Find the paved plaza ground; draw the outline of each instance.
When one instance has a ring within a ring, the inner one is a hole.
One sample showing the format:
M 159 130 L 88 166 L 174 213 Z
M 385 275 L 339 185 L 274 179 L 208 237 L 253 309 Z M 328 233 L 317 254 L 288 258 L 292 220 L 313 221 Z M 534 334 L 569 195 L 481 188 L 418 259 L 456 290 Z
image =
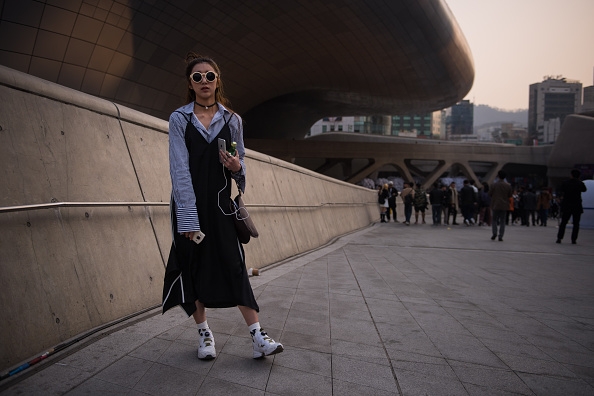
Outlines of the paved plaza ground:
M 341 238 L 320 249 L 273 266 L 251 279 L 261 311 L 260 322 L 272 337 L 284 343 L 285 353 L 259 360 L 251 359 L 251 339 L 237 309 L 208 309 L 208 320 L 216 339 L 217 359 L 208 362 L 196 359 L 197 330 L 179 307 L 162 316 L 158 309 L 92 337 L 15 378 L 0 383 L 3 395 L 265 395 L 594 395 L 594 230 L 581 230 L 577 246 L 569 242 L 570 227 L 563 244 L 555 244 L 557 225 L 552 220 L 549 227 L 508 226 L 503 242 L 491 241 L 489 227 L 378 224 Z

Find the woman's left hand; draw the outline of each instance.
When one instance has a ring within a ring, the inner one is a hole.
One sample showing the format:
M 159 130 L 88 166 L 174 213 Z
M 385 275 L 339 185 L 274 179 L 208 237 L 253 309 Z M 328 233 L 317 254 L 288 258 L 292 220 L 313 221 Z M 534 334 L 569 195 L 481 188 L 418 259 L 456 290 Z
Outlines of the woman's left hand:
M 219 150 L 219 154 L 222 164 L 232 172 L 237 172 L 242 169 L 241 168 L 241 164 L 239 158 L 239 154 L 236 150 L 235 156 L 231 156 L 231 154 L 225 151 L 221 150 Z

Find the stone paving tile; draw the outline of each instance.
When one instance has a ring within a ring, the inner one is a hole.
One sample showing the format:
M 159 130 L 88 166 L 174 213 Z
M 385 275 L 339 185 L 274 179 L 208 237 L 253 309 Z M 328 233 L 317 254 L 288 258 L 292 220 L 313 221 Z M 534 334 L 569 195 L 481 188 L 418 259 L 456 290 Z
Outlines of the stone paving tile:
M 589 384 L 594 388 L 594 368 L 575 365 L 573 364 L 564 364 L 564 368 L 565 367 L 577 376 Z
M 336 340 L 348 341 L 373 346 L 381 346 L 381 341 L 370 318 L 366 318 L 358 320 L 350 319 L 337 318 L 331 317 L 331 339 Z
M 467 383 L 463 383 L 463 386 L 470 396 L 518 396 L 519 394 L 515 392 L 508 392 L 501 389 L 494 388 L 481 386 Z M 535 395 L 531 391 L 528 395 Z
M 332 342 L 330 337 L 324 337 L 316 335 L 301 334 L 285 330 L 279 340 L 285 346 L 290 346 L 302 349 L 306 349 L 316 351 L 323 353 L 331 353 L 331 346 Z
M 134 350 L 127 355 L 129 356 L 151 361 L 156 362 L 159 358 L 173 343 L 173 341 L 157 338 L 148 341 Z
M 172 341 L 177 339 L 181 333 L 187 330 L 187 326 L 181 325 L 177 325 L 179 326 L 172 327 L 172 328 L 157 335 L 155 338 L 159 339 L 168 340 Z
M 395 372 L 413 372 L 422 374 L 432 378 L 438 378 L 445 381 L 445 382 L 458 379 L 456 374 L 446 359 L 441 359 L 430 363 L 420 362 L 415 362 L 396 360 L 392 360 L 392 365 Z
M 432 341 L 443 356 L 448 359 L 462 362 L 479 364 L 490 367 L 497 368 L 506 368 L 505 364 L 496 355 L 483 345 L 480 341 L 473 337 L 445 332 L 443 333 L 435 333 L 429 335 Z
M 284 353 L 263 359 L 253 360 L 251 339 L 239 309 L 207 309 L 207 317 L 216 339 L 217 359 L 204 362 L 196 359 L 197 336 L 195 322 L 181 310 L 175 308 L 162 315 L 158 310 L 146 316 L 41 364 L 29 375 L 15 378 L 13 386 L 0 383 L 2 395 L 49 394 L 210 395 L 226 394 L 257 395 L 412 395 L 594 395 L 594 301 L 592 295 L 594 230 L 581 230 L 579 246 L 553 244 L 555 230 L 509 227 L 504 244 L 493 244 L 487 228 L 410 226 L 392 223 L 375 226 L 341 238 L 331 245 L 262 271 L 261 276 L 250 278 L 261 309 L 259 321 L 272 337 L 286 344 Z
M 365 361 L 365 362 L 384 365 L 389 365 L 388 357 L 383 347 L 384 346 L 373 346 L 356 342 L 352 342 L 333 339 L 332 342 L 332 355 L 346 357 L 355 360 Z
M 262 390 L 247 386 L 240 385 L 227 381 L 211 377 L 207 377 L 203 382 L 197 394 L 201 396 L 218 396 L 222 395 L 229 396 L 264 396 L 265 392 Z
M 393 358 L 392 354 L 401 351 L 415 353 L 421 355 L 440 357 L 443 356 L 437 347 L 425 333 L 420 330 L 414 330 L 406 332 L 401 331 L 394 325 L 387 326 L 382 324 L 377 324 L 384 345 L 388 352 L 391 358 Z
M 197 373 L 157 363 L 155 363 L 138 382 L 134 387 L 135 390 L 151 395 L 157 396 L 178 395 L 195 395 L 204 380 L 204 376 L 197 374 Z
M 550 359 L 545 360 L 522 356 L 503 354 L 498 354 L 498 356 L 504 363 L 514 371 L 555 377 L 570 378 L 577 378 L 576 374 L 567 368 L 562 364 Z
M 161 355 L 157 360 L 157 363 L 171 367 L 193 372 L 201 375 L 206 376 L 210 370 L 214 362 L 213 360 L 209 361 L 205 361 L 197 359 L 197 347 L 185 344 L 186 343 L 179 343 L 173 342 Z
M 91 379 L 91 374 L 72 366 L 62 364 L 58 362 L 31 376 L 2 392 L 2 395 L 61 395 L 81 384 L 86 380 Z
M 581 380 L 577 379 L 563 379 L 556 377 L 551 377 L 540 375 L 524 373 L 518 373 L 518 375 L 535 394 L 540 395 L 557 395 L 590 396 L 593 394 L 593 390 L 592 386 Z
M 124 356 L 123 358 L 115 362 L 97 374 L 94 378 L 127 388 L 132 389 L 140 380 L 152 366 L 153 362 L 129 356 Z
M 327 338 L 330 338 L 330 328 L 329 323 L 320 323 L 313 321 L 304 319 L 299 317 L 293 318 L 287 318 L 285 324 L 285 328 L 289 330 L 294 333 L 298 333 L 304 335 Z
M 552 360 L 552 357 L 548 354 L 543 349 L 536 346 L 523 339 L 519 336 L 514 337 L 512 332 L 508 341 L 501 339 L 490 339 L 482 338 L 481 341 L 487 348 L 498 356 L 506 355 L 507 356 L 514 356 L 524 358 L 546 360 Z
M 105 346 L 100 339 L 97 343 L 89 345 L 84 349 L 66 357 L 60 361 L 60 365 L 73 367 L 77 369 L 92 375 L 95 374 L 109 365 L 126 355 L 126 353 L 120 348 L 114 348 L 111 346 Z
M 217 357 L 212 368 L 209 373 L 209 377 L 211 377 L 231 382 L 235 384 L 246 386 L 261 390 L 266 390 L 271 368 L 274 358 L 256 359 L 249 357 L 239 357 L 220 352 Z
M 282 395 L 318 395 L 322 396 L 326 395 L 333 396 L 332 387 L 332 378 L 324 376 L 289 368 L 275 365 L 271 371 L 266 390 L 275 394 Z
M 296 318 L 321 323 L 329 324 L 330 320 L 330 311 L 328 307 L 324 308 L 318 306 L 314 306 L 307 304 L 295 302 L 292 306 L 288 314 L 288 319 Z
M 391 391 L 387 391 L 365 385 L 362 385 L 351 382 L 344 381 L 337 379 L 333 379 L 332 383 L 333 387 L 333 395 L 348 396 L 359 396 L 363 395 L 384 396 L 392 396 L 399 393 Z
M 88 395 L 100 395 L 121 396 L 127 396 L 132 389 L 112 383 L 96 378 L 92 378 L 68 392 L 64 394 L 69 396 Z
M 397 386 L 392 372 L 389 366 L 365 362 L 359 360 L 332 355 L 332 378 L 338 379 L 347 382 L 351 382 L 373 388 L 377 388 L 385 391 L 397 393 Z
M 444 378 L 428 375 L 425 373 L 407 370 L 395 369 L 399 385 L 402 391 L 402 395 L 409 396 L 445 395 L 466 395 L 468 394 L 463 385 L 457 378 L 446 379 Z
M 331 358 L 332 354 L 315 351 L 306 349 L 296 348 L 285 345 L 285 352 L 282 353 L 275 356 L 274 363 L 276 365 L 326 377 L 331 377 Z
M 488 367 L 481 365 L 472 364 L 453 361 L 449 361 L 451 367 L 457 376 L 462 382 L 476 385 L 487 388 L 501 390 L 507 392 L 527 395 L 531 393 L 530 389 L 516 373 L 510 369 L 505 369 Z
M 252 357 L 252 342 L 250 337 L 233 336 L 229 336 L 228 340 L 221 349 L 217 344 L 216 348 L 217 350 L 217 354 L 223 353 L 228 355 L 232 355 L 243 358 L 248 358 Z

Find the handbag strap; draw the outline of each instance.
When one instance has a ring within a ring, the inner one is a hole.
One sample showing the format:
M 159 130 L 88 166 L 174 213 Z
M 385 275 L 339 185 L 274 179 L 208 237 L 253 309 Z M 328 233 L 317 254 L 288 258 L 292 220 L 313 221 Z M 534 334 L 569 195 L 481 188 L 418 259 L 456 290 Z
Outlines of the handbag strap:
M 237 186 L 238 194 L 241 198 L 242 195 L 242 192 L 240 186 L 239 181 L 235 180 Z

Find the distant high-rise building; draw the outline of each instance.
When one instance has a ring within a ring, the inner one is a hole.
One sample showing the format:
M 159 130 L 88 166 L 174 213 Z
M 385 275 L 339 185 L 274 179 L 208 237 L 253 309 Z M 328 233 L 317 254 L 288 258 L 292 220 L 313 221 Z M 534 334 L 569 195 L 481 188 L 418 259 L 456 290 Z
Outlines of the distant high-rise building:
M 468 100 L 462 100 L 462 101 L 451 107 L 451 113 L 448 124 L 448 130 L 450 139 L 457 140 L 461 139 L 461 135 L 472 135 L 473 131 L 474 111 L 473 104 Z
M 583 92 L 583 104 L 581 110 L 581 112 L 590 112 L 594 111 L 594 86 L 584 87 Z
M 401 115 L 383 115 L 361 116 L 335 117 L 326 117 L 318 121 L 310 128 L 310 132 L 308 136 L 312 136 L 326 132 L 350 132 L 418 138 L 444 138 L 445 132 L 445 122 L 444 109 L 430 113 Z
M 429 113 L 410 114 L 400 115 L 393 115 L 392 117 L 391 130 L 392 128 L 391 134 L 395 136 L 400 136 L 422 138 L 440 138 L 445 130 L 445 124 L 442 126 L 444 119 L 442 110 Z
M 570 81 L 560 76 L 553 77 L 548 75 L 542 82 L 531 84 L 529 90 L 528 131 L 530 137 L 533 141 L 537 140 L 539 144 L 551 144 L 555 142 L 565 119 L 567 115 L 574 114 L 580 111 L 581 103 L 582 84 L 577 81 Z

